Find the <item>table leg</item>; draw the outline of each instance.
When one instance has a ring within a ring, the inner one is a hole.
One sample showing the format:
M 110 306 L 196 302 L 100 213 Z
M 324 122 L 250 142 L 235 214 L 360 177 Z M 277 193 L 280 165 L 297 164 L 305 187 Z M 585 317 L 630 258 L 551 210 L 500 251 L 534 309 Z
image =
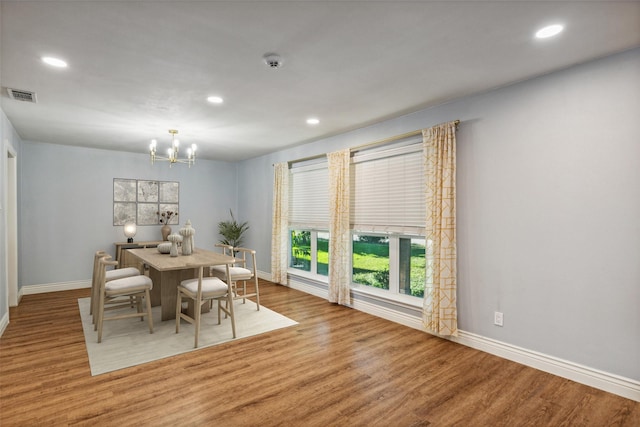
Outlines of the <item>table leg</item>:
M 177 285 L 183 280 L 198 277 L 198 269 L 188 269 L 180 270 L 160 271 L 149 265 L 149 276 L 154 284 L 150 294 L 152 306 L 161 306 L 162 321 L 175 319 L 175 312 L 177 293 Z M 208 271 L 205 275 L 208 276 Z
M 151 298 L 151 304 L 153 307 L 162 305 L 161 304 L 162 274 L 161 272 L 150 266 L 149 267 L 148 274 L 153 283 L 153 287 L 150 294 Z
M 176 270 L 166 271 L 159 271 L 150 266 L 149 271 L 149 276 L 152 280 L 154 285 L 151 294 L 151 300 L 152 306 L 156 306 L 161 305 L 162 321 L 175 319 L 175 312 L 177 293 L 177 285 L 183 280 L 189 279 L 197 277 L 197 269 Z

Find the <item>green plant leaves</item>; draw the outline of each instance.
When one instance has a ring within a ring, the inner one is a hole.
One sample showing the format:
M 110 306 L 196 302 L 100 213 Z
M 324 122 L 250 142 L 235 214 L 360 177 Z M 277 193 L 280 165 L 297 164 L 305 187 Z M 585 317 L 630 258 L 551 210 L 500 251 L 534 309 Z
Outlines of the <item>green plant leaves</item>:
M 249 228 L 248 222 L 246 221 L 242 223 L 237 222 L 233 214 L 232 210 L 230 210 L 231 220 L 222 221 L 218 223 L 218 230 L 219 234 L 225 238 L 219 241 L 219 242 L 223 244 L 230 245 L 234 247 L 240 247 L 242 244 L 242 239 L 244 234 Z

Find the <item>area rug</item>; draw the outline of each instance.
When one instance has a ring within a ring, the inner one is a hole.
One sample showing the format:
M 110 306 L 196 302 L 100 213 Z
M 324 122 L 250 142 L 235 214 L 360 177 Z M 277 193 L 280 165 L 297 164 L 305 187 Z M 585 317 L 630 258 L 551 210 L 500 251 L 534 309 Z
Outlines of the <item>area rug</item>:
M 152 361 L 212 346 L 233 340 L 230 319 L 223 319 L 221 324 L 217 325 L 217 309 L 202 315 L 198 349 L 194 349 L 194 325 L 182 321 L 179 334 L 175 334 L 175 320 L 161 321 L 160 307 L 153 307 L 154 334 L 150 334 L 146 320 L 142 322 L 136 318 L 105 321 L 103 328 L 102 343 L 97 343 L 97 333 L 94 329 L 89 312 L 90 298 L 82 298 L 78 300 L 92 376 L 101 374 Z M 241 300 L 236 300 L 234 307 L 235 311 L 237 339 L 244 338 L 295 325 L 296 322 L 261 305 L 260 310 L 256 310 L 256 304 L 248 299 L 244 305 Z

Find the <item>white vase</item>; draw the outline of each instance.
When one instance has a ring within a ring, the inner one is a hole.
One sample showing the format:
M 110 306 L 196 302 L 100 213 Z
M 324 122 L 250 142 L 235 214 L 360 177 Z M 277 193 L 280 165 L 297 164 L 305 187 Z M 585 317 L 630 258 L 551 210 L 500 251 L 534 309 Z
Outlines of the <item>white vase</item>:
M 183 237 L 182 251 L 182 255 L 191 255 L 193 251 L 193 237 L 195 234 L 195 229 L 191 225 L 190 219 L 189 221 L 188 219 L 184 227 L 179 230 L 180 235 Z
M 178 255 L 178 250 L 177 243 L 182 241 L 182 236 L 176 234 L 172 234 L 168 236 L 168 239 L 171 243 L 170 256 L 173 257 L 177 257 Z

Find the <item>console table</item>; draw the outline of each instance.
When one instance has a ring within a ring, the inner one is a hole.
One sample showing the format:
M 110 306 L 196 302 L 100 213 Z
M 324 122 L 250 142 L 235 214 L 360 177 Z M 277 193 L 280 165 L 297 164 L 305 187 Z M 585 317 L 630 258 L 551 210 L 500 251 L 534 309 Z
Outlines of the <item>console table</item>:
M 119 263 L 117 268 L 130 267 L 138 267 L 138 263 L 136 259 L 131 257 L 127 255 L 126 249 L 154 248 L 156 248 L 159 244 L 164 242 L 161 240 L 159 241 L 143 241 L 130 243 L 126 242 L 118 242 L 114 243 L 116 248 L 115 255 L 115 260 Z

